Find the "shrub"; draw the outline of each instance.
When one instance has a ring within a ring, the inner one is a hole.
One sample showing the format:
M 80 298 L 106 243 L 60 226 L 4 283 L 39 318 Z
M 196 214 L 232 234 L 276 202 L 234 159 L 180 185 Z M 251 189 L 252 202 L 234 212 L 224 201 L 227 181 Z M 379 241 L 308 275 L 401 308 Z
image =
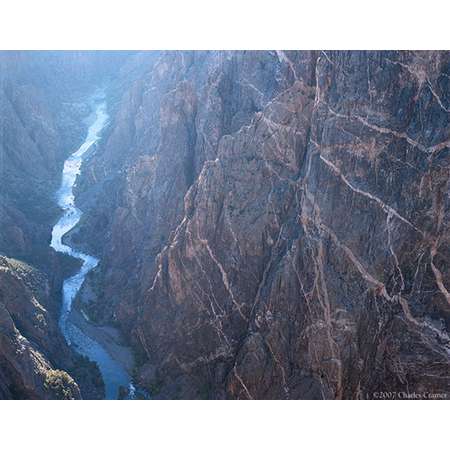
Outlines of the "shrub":
M 78 388 L 76 384 L 72 378 L 65 371 L 59 370 L 49 370 L 46 375 L 44 386 L 52 395 L 56 399 L 65 400 L 78 398 Z

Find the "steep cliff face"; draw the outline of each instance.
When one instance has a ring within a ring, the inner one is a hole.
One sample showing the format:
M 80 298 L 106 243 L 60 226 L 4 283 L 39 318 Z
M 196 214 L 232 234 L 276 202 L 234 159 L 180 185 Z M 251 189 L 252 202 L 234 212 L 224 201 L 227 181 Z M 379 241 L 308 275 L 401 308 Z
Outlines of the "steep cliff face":
M 105 282 L 105 297 L 97 306 L 99 316 L 105 319 L 105 305 L 141 353 L 139 380 L 164 397 L 253 398 L 371 398 L 377 391 L 450 392 L 449 324 L 450 314 L 449 256 L 450 98 L 450 57 L 448 52 L 283 52 L 207 53 L 165 53 L 122 99 L 110 135 L 84 183 L 92 190 L 108 183 L 116 187 L 106 207 L 90 211 L 84 230 L 104 227 L 104 239 L 97 245 L 103 256 L 102 267 L 92 278 Z
M 287 65 L 279 60 L 278 55 L 265 52 L 167 52 L 158 56 L 143 54 L 152 60 L 148 70 L 123 97 L 119 104 L 108 136 L 100 145 L 81 178 L 78 196 L 81 207 L 86 211 L 85 221 L 72 237 L 74 242 L 80 242 L 90 236 L 90 244 L 102 260 L 100 270 L 92 276 L 92 284 L 99 287 L 97 294 L 101 301 L 91 305 L 91 314 L 105 321 L 118 314 L 128 328 L 135 319 L 143 293 L 150 286 L 155 269 L 155 258 L 183 218 L 184 196 L 200 172 L 205 160 L 214 157 L 219 139 L 224 135 L 238 130 L 275 95 L 287 87 L 294 80 Z M 106 230 L 99 237 L 97 229 Z

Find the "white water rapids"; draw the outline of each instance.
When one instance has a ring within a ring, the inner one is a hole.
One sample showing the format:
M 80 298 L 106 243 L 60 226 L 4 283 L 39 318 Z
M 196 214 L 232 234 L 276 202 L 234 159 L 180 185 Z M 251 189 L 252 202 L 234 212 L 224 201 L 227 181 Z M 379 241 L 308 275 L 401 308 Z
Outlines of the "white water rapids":
M 92 99 L 95 110 L 93 114 L 93 121 L 89 127 L 86 139 L 80 147 L 64 163 L 61 186 L 57 193 L 57 202 L 64 212 L 52 229 L 51 247 L 57 251 L 67 254 L 82 261 L 82 266 L 76 274 L 66 279 L 63 284 L 63 300 L 59 324 L 62 332 L 68 344 L 74 347 L 77 352 L 97 363 L 105 384 L 105 393 L 106 399 L 116 399 L 120 386 L 128 387 L 130 394 L 129 398 L 134 396 L 135 389 L 127 372 L 108 352 L 102 345 L 87 335 L 83 331 L 68 320 L 72 304 L 88 273 L 97 266 L 99 260 L 95 257 L 79 251 L 62 242 L 63 236 L 77 225 L 83 213 L 76 207 L 73 189 L 87 151 L 100 140 L 102 131 L 106 126 L 108 119 L 108 115 L 106 111 L 106 103 L 98 95 Z

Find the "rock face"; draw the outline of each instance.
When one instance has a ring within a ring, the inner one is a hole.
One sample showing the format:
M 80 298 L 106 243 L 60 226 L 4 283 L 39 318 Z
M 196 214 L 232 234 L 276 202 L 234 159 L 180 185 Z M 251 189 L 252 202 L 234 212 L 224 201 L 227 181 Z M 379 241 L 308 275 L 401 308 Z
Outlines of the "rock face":
M 99 318 L 107 319 L 116 312 L 127 321 L 129 315 L 136 315 L 137 301 L 142 297 L 143 282 L 150 286 L 155 266 L 155 259 L 183 217 L 184 196 L 198 175 L 205 160 L 214 156 L 218 141 L 222 135 L 237 130 L 248 122 L 255 111 L 259 111 L 268 100 L 287 86 L 285 77 L 279 78 L 282 67 L 276 55 L 265 53 L 234 53 L 168 52 L 152 63 L 147 73 L 135 82 L 119 103 L 109 136 L 100 145 L 81 177 L 78 198 L 87 220 L 80 226 L 78 235 L 73 236 L 74 243 L 90 238 L 93 251 L 100 255 L 104 269 L 94 284 L 100 287 L 100 303 L 93 305 Z M 120 298 L 124 300 L 117 312 L 115 306 Z M 247 67 L 246 72 L 240 73 L 240 66 Z M 98 237 L 97 229 L 106 230 Z
M 450 312 L 449 232 L 450 122 L 450 56 L 448 52 L 170 52 L 162 54 L 120 99 L 110 133 L 92 159 L 79 188 L 87 212 L 79 234 L 87 235 L 103 262 L 91 281 L 104 288 L 95 307 L 98 320 L 115 320 L 132 341 L 140 356 L 139 381 L 162 398 L 371 398 L 379 391 L 449 394 L 450 390 L 449 326 Z
M 43 275 L 29 266 L 16 260 L 0 257 L 0 398 L 29 399 L 77 399 L 81 398 L 79 387 L 72 378 L 65 371 L 56 369 L 50 360 L 61 361 L 69 359 L 68 351 L 64 352 L 65 346 L 62 338 L 59 333 L 54 319 L 48 309 L 51 305 L 49 298 L 50 288 L 48 283 Z

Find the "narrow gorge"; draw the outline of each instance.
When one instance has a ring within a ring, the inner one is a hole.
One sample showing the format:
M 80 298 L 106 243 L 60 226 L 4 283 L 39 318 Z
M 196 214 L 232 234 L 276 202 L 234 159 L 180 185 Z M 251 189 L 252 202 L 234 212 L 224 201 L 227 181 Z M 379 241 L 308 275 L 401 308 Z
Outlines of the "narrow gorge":
M 0 398 L 72 399 L 129 398 L 176 399 L 377 399 L 382 392 L 395 392 L 400 397 L 447 398 L 450 394 L 450 52 L 441 51 L 132 51 L 128 52 L 0 52 L 1 95 L 0 224 Z
M 72 311 L 72 304 L 88 273 L 96 267 L 99 261 L 95 257 L 79 251 L 62 242 L 64 235 L 74 228 L 79 221 L 82 213 L 75 205 L 73 190 L 76 179 L 80 172 L 84 156 L 101 139 L 101 133 L 107 122 L 106 103 L 102 100 L 101 91 L 91 99 L 94 118 L 89 127 L 86 139 L 77 151 L 72 154 L 64 163 L 61 187 L 57 193 L 58 205 L 64 212 L 59 220 L 52 229 L 51 247 L 55 250 L 71 256 L 82 261 L 81 267 L 77 273 L 64 280 L 62 290 L 62 306 L 59 321 L 60 328 L 68 344 L 75 347 L 76 351 L 96 363 L 101 373 L 105 387 L 105 399 L 117 399 L 120 388 L 128 388 L 128 396 L 132 397 L 135 389 L 131 381 L 131 375 L 121 363 L 111 355 L 117 353 L 106 350 L 98 341 L 98 334 L 92 332 L 88 318 L 83 315 L 78 317 L 77 325 L 71 317 Z M 121 352 L 127 352 L 124 347 Z

